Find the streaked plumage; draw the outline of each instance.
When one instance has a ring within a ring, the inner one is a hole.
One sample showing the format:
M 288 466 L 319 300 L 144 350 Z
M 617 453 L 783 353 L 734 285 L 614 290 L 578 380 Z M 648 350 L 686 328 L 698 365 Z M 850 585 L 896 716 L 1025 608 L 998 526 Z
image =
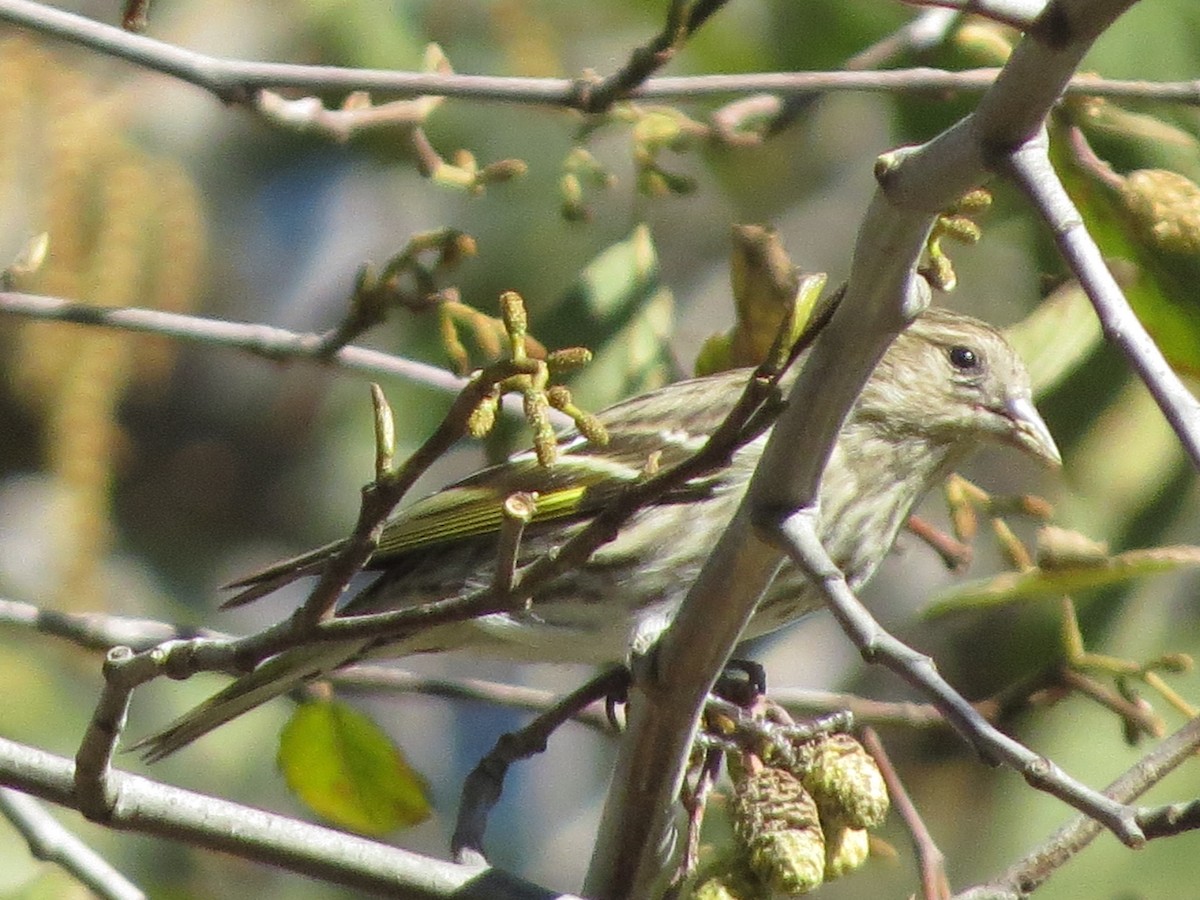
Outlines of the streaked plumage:
M 552 582 L 534 596 L 530 609 L 434 627 L 382 648 L 361 640 L 296 648 L 266 662 L 144 743 L 149 759 L 161 758 L 228 720 L 307 679 L 363 657 L 468 648 L 481 654 L 530 661 L 603 663 L 625 661 L 632 649 L 646 649 L 670 620 L 715 541 L 736 510 L 766 439 L 765 435 L 739 450 L 728 468 L 696 480 L 635 514 L 615 540 L 599 549 L 585 566 Z M 982 321 L 931 309 L 900 335 L 881 361 L 843 427 L 820 487 L 822 539 L 853 587 L 864 583 L 887 553 L 914 503 L 982 441 L 1004 441 L 1055 464 L 1059 453 L 1033 406 L 1026 369 L 1000 334 Z M 340 614 L 376 612 L 447 597 L 491 582 L 500 502 L 518 490 L 538 493 L 538 512 L 521 542 L 521 565 L 562 543 L 626 485 L 642 477 L 653 454 L 660 469 L 673 466 L 696 450 L 733 408 L 749 373 L 743 370 L 682 382 L 620 403 L 598 414 L 610 433 L 610 443 L 600 448 L 577 436 L 564 437 L 561 461 L 547 470 L 526 453 L 478 473 L 401 511 L 389 524 L 369 568 L 382 574 Z M 749 627 L 747 637 L 771 631 L 820 606 L 818 594 L 794 569 L 785 568 L 768 592 Z M 244 589 L 231 603 L 246 602 L 301 576 L 317 573 L 338 544 L 284 562 L 234 585 Z

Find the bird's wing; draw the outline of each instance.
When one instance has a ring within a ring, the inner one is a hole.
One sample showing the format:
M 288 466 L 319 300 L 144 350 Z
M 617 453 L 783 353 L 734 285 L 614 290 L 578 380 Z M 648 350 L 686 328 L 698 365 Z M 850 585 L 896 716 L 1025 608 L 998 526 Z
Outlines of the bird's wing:
M 747 380 L 750 370 L 739 370 L 682 382 L 626 400 L 596 415 L 609 432 L 609 443 L 597 446 L 573 430 L 560 436 L 561 457 L 553 466 L 541 466 L 531 451 L 515 455 L 507 461 L 474 474 L 401 510 L 385 527 L 378 548 L 367 565 L 373 569 L 396 562 L 397 558 L 448 542 L 497 533 L 504 518 L 503 503 L 510 495 L 520 492 L 536 494 L 536 507 L 531 526 L 587 516 L 603 507 L 626 486 L 657 470 L 668 470 L 694 453 L 730 412 L 739 395 L 738 384 Z M 223 604 L 223 608 L 238 606 L 261 597 L 298 578 L 318 573 L 328 559 L 345 544 L 339 541 L 279 563 L 227 585 L 241 590 Z M 686 486 L 658 500 L 671 503 L 693 496 L 704 484 Z M 688 409 L 687 429 L 663 426 L 665 421 L 679 420 L 675 408 Z

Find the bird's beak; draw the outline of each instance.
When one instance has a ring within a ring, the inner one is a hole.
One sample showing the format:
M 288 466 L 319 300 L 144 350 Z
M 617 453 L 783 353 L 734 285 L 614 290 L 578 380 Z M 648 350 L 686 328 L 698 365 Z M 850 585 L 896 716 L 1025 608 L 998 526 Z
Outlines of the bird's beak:
M 1021 449 L 1055 468 L 1062 466 L 1061 454 L 1046 424 L 1028 396 L 1012 396 L 1006 401 L 1004 413 L 1011 424 L 1011 440 Z

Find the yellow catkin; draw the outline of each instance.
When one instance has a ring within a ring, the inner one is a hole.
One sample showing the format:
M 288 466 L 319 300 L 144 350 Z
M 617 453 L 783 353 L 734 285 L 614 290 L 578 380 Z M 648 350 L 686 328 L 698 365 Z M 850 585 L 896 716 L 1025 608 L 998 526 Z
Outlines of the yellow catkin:
M 127 141 L 123 125 L 128 106 L 125 95 L 96 93 L 85 76 L 52 54 L 19 37 L 0 41 L 0 115 L 6 126 L 0 136 L 0 197 L 20 196 L 31 217 L 27 227 L 49 233 L 49 255 L 42 269 L 21 287 L 94 305 L 138 305 L 180 311 L 193 307 L 206 250 L 202 208 L 189 177 L 176 163 L 154 160 Z M 144 339 L 129 334 L 30 321 L 18 329 L 6 373 L 14 393 L 44 415 L 45 467 L 56 481 L 54 520 L 62 525 L 60 593 L 66 605 L 98 609 L 100 567 L 111 541 L 110 493 L 123 437 L 117 418 L 119 404 L 135 375 L 163 376 L 171 363 L 170 352 L 160 344 L 132 354 Z
M 200 200 L 191 179 L 173 162 L 156 161 L 153 170 L 159 202 L 157 229 L 151 273 L 143 301 L 145 305 L 173 312 L 189 312 L 194 308 L 200 284 L 202 265 L 207 250 L 207 239 Z M 169 373 L 175 357 L 174 343 L 165 338 L 140 335 L 135 344 L 135 360 L 139 382 L 161 382 Z
M 95 609 L 100 565 L 109 547 L 108 502 L 120 435 L 116 419 L 117 408 L 132 372 L 132 336 L 115 332 L 85 334 L 64 374 L 61 391 L 47 421 L 49 467 L 65 491 L 63 514 L 71 545 L 65 554 L 61 597 L 63 607 L 82 605 Z M 131 154 L 107 171 L 97 202 L 100 215 L 90 270 L 88 296 L 99 306 L 131 305 L 141 294 L 146 245 L 146 228 L 156 202 L 155 183 L 144 161 Z
M 92 191 L 115 142 L 112 123 L 105 118 L 105 111 L 93 103 L 80 76 L 68 69 L 50 68 L 40 74 L 48 112 L 41 153 L 44 163 L 40 176 L 43 217 L 50 239 L 50 252 L 36 288 L 47 295 L 74 298 L 84 298 L 88 286 L 86 274 L 91 253 Z M 82 330 L 49 323 L 30 322 L 21 327 L 13 376 L 19 395 L 36 405 L 46 403 L 57 394 L 66 367 L 70 364 L 83 337 Z

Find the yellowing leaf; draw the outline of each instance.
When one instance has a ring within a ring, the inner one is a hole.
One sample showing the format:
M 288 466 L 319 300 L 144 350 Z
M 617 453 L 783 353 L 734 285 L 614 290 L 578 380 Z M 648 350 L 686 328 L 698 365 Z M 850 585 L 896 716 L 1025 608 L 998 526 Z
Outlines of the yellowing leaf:
M 423 778 L 411 768 L 394 744 L 370 718 L 337 701 L 318 701 L 299 705 L 282 732 L 277 761 L 290 789 L 317 814 L 340 826 L 363 834 L 380 835 L 399 827 L 413 825 L 425 819 L 430 812 Z
M 991 578 L 967 582 L 940 594 L 925 611 L 925 617 L 932 618 L 956 611 L 997 606 L 1017 601 L 1027 601 L 1070 594 L 1083 590 L 1121 584 L 1139 577 L 1184 568 L 1200 566 L 1200 546 L 1174 546 L 1127 551 L 1105 559 L 1071 564 L 1060 564 L 1050 568 L 1035 568 L 1022 572 L 1008 572 Z

